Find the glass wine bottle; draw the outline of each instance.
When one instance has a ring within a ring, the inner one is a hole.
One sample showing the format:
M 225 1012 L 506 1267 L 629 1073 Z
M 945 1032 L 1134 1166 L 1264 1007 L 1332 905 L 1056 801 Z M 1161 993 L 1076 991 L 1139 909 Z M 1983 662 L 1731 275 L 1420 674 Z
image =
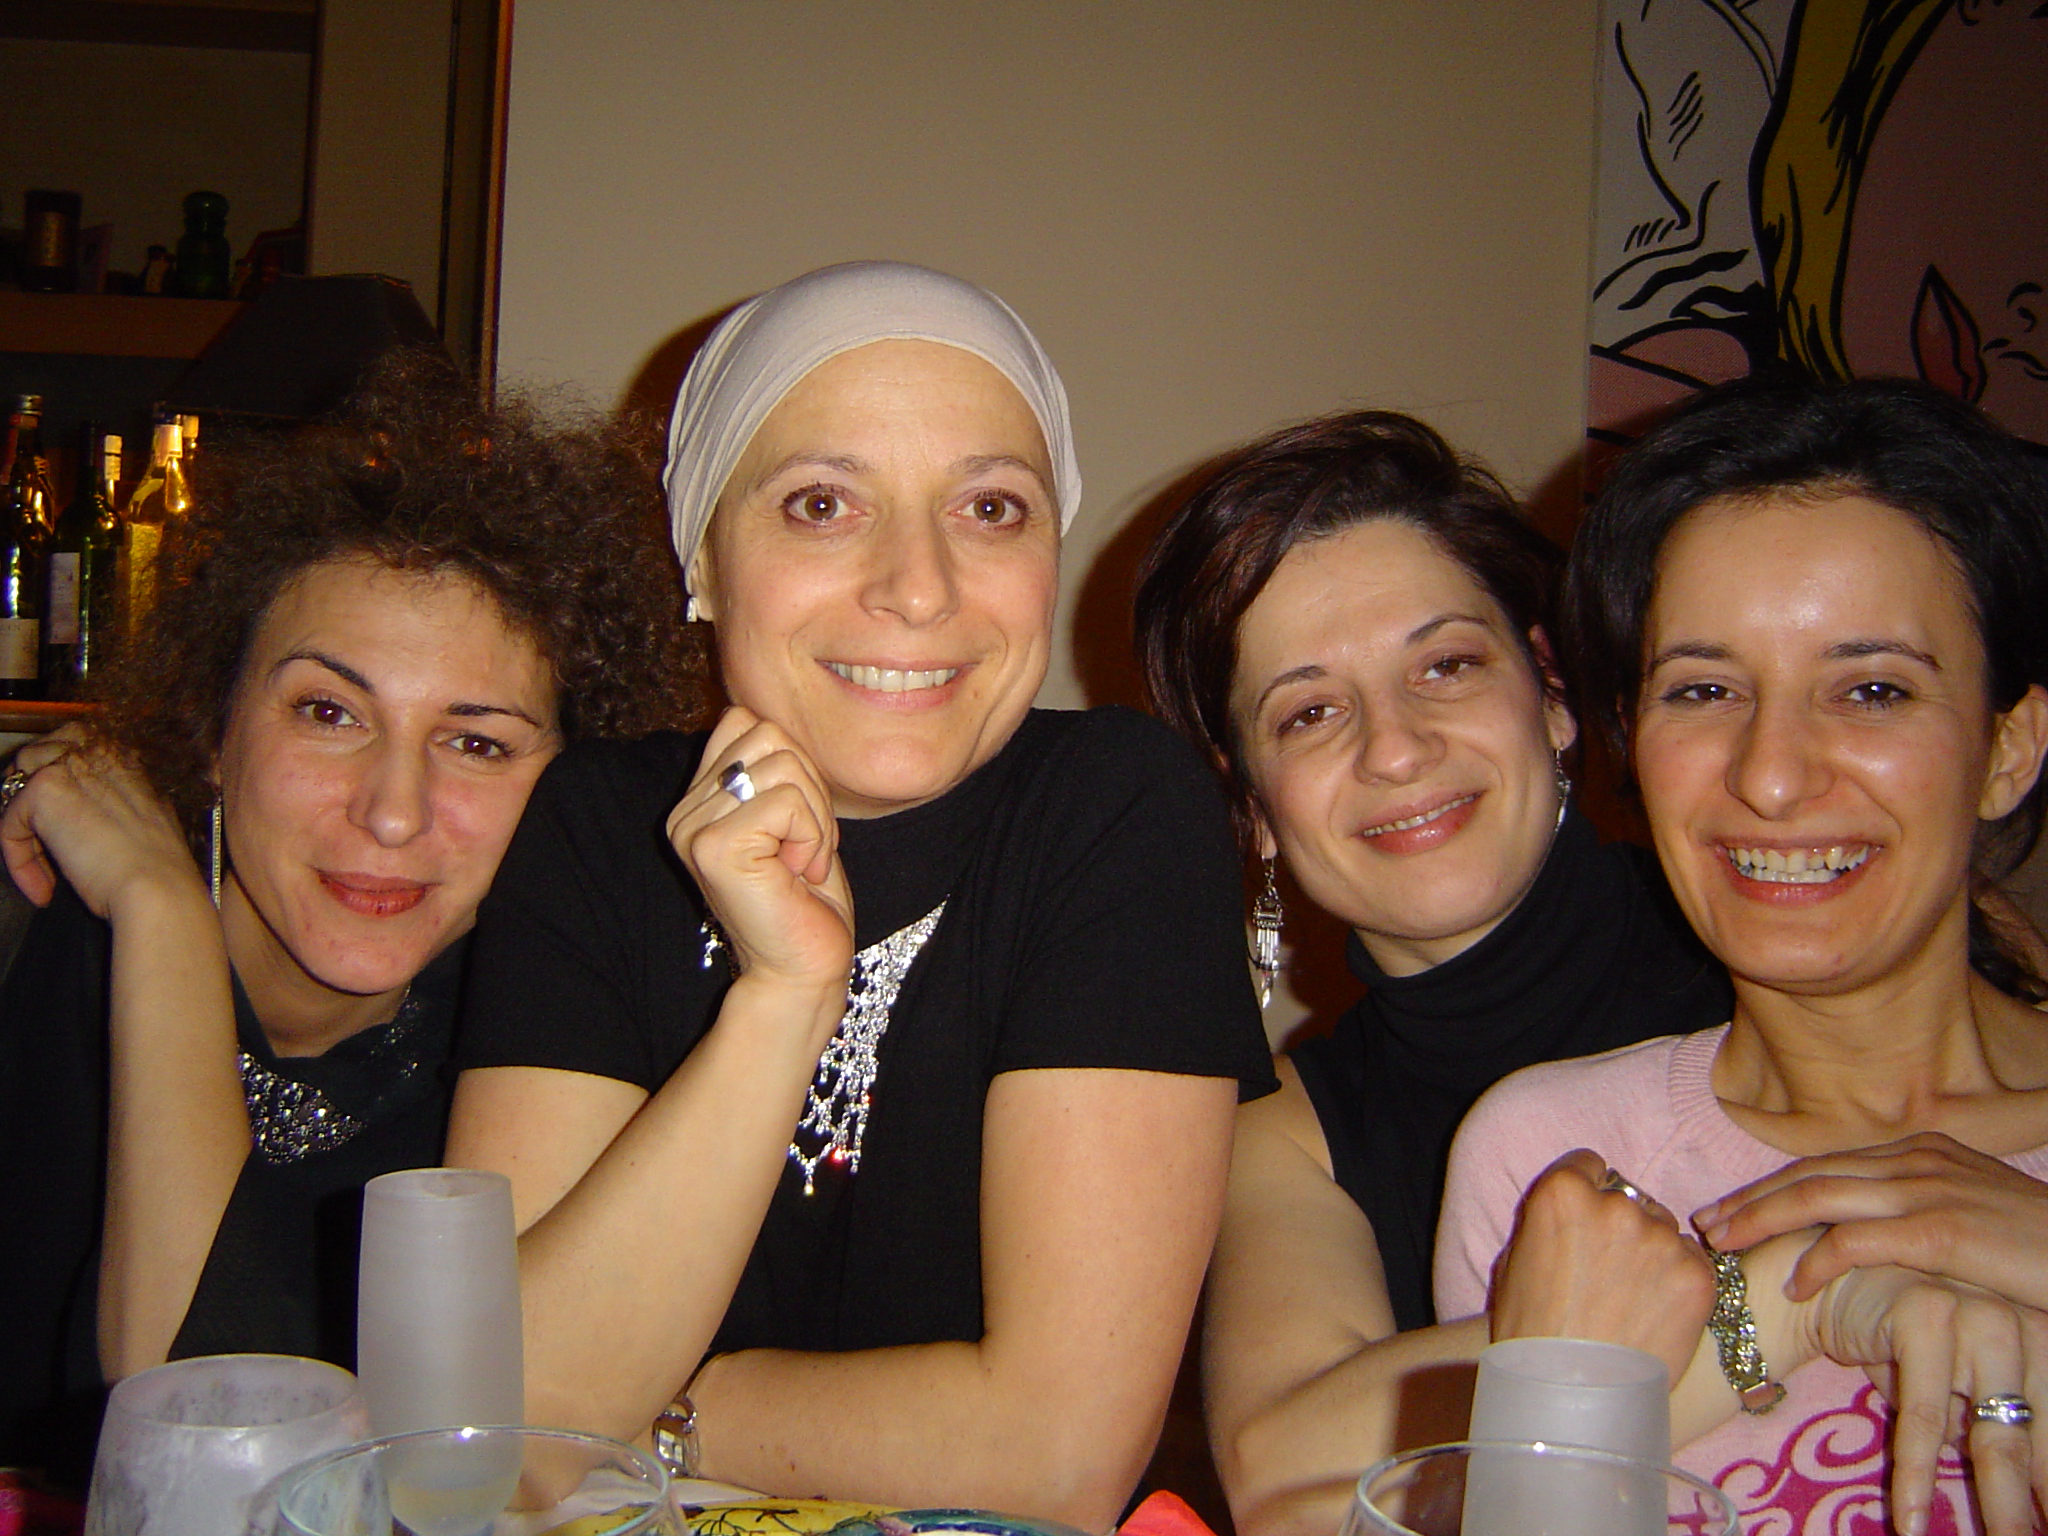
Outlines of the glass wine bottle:
M 4 447 L 6 465 L 4 492 L 0 492 L 0 699 L 33 699 L 40 695 L 39 658 L 40 617 L 44 593 L 44 561 L 51 523 L 49 482 L 39 438 L 42 397 L 22 394 L 12 401 Z
M 181 426 L 176 416 L 157 423 L 153 430 L 150 466 L 135 486 L 121 519 L 117 583 L 117 622 L 122 635 L 131 637 L 154 606 L 159 552 L 166 527 L 183 516 L 190 502 L 180 460 Z
M 115 611 L 119 523 L 114 498 L 120 475 L 122 443 L 118 435 L 103 435 L 95 423 L 86 423 L 76 492 L 57 524 L 48 563 L 48 603 L 43 616 L 43 684 L 49 699 L 81 698 L 111 643 Z

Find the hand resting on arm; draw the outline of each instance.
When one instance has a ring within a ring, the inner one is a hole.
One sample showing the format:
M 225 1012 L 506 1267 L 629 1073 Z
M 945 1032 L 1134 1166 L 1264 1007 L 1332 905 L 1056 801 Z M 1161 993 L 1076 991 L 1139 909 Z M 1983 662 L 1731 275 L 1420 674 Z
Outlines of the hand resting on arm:
M 1762 1353 L 1777 1379 L 1821 1356 L 1865 1369 L 1896 1409 L 1890 1484 L 1896 1524 L 1909 1534 L 1925 1528 L 1940 1446 L 1964 1439 L 1960 1409 L 1992 1393 L 2039 1391 L 2048 1384 L 2048 1316 L 1969 1285 L 1890 1266 L 1848 1270 L 1799 1303 L 1785 1295 L 1785 1278 L 1816 1235 L 1809 1228 L 1769 1239 L 1743 1258 Z M 1674 1369 L 1674 1445 L 1688 1444 L 1739 1410 L 1703 1323 L 1712 1301 L 1712 1276 L 1704 1252 L 1661 1206 L 1600 1188 L 1607 1165 L 1583 1148 L 1563 1155 L 1530 1187 L 1511 1244 L 1495 1269 L 1493 1337 L 1551 1335 L 1596 1338 L 1647 1348 Z M 1983 1423 L 1968 1427 L 1968 1443 L 1987 1530 L 1995 1536 L 2022 1536 L 2032 1528 L 2029 1486 L 2048 1503 L 2048 1437 L 2039 1421 L 2029 1432 Z

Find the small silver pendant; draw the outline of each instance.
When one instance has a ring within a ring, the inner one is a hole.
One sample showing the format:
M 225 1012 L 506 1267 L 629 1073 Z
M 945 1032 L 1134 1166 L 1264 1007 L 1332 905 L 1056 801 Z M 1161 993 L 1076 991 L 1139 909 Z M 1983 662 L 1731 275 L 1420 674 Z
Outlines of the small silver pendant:
M 788 1152 L 789 1160 L 804 1173 L 804 1194 L 813 1195 L 817 1170 L 822 1162 L 843 1167 L 850 1174 L 858 1171 L 877 1067 L 878 1050 L 906 974 L 943 916 L 945 901 L 922 918 L 855 954 L 849 979 L 846 1010 L 832 1039 L 826 1045 Z

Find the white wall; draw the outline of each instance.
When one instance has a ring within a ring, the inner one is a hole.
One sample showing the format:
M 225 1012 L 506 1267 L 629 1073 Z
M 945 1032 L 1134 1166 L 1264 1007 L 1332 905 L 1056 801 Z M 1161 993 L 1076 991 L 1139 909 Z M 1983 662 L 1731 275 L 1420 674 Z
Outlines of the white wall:
M 874 255 L 916 260 L 978 280 L 1008 298 L 1039 333 L 1071 389 L 1088 496 L 1066 552 L 1067 611 L 1086 614 L 1079 662 L 1064 644 L 1043 698 L 1057 705 L 1124 693 L 1125 580 L 1143 531 L 1110 542 L 1145 500 L 1206 455 L 1282 421 L 1354 403 L 1415 410 L 1528 489 L 1565 466 L 1580 441 L 1593 144 L 1595 0 L 1035 0 L 943 6 L 924 0 L 518 0 L 512 59 L 499 351 L 502 378 L 571 383 L 598 403 L 620 401 L 643 372 L 673 388 L 674 333 L 764 287 L 821 263 Z

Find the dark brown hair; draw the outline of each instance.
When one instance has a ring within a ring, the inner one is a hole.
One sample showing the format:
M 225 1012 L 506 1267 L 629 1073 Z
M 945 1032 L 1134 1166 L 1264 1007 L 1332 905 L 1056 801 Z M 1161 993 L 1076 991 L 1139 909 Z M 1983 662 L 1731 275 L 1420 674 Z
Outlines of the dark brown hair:
M 446 364 L 414 357 L 388 362 L 337 420 L 287 436 L 250 432 L 212 443 L 198 465 L 190 515 L 165 532 L 156 606 L 104 678 L 105 728 L 195 831 L 212 804 L 214 766 L 251 635 L 279 595 L 299 573 L 327 561 L 363 556 L 399 570 L 459 574 L 491 597 L 509 627 L 531 640 L 554 671 L 565 738 L 630 737 L 691 722 L 707 705 L 704 658 L 682 619 L 680 573 L 668 542 L 662 498 L 639 430 L 613 422 L 550 423 L 531 405 L 514 399 L 486 407 Z
M 1563 555 L 1522 518 L 1511 495 L 1487 468 L 1459 454 L 1433 429 L 1401 413 L 1364 410 L 1329 415 L 1275 432 L 1221 458 L 1161 531 L 1142 564 L 1135 608 L 1136 639 L 1148 703 L 1159 716 L 1203 750 L 1222 774 L 1245 846 L 1253 846 L 1254 809 L 1230 707 L 1242 618 L 1293 546 L 1375 520 L 1396 520 L 1423 532 L 1500 606 L 1545 692 L 1561 697 L 1562 683 L 1531 644 L 1531 629 L 1550 631 Z

